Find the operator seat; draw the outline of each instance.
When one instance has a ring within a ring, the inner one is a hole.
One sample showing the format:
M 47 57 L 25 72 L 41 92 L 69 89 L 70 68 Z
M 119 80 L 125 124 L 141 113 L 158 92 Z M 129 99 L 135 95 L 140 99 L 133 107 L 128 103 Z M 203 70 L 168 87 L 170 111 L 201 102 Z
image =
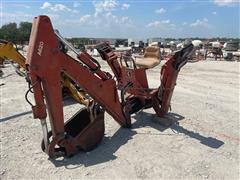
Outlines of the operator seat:
M 156 66 L 160 63 L 160 48 L 157 46 L 150 46 L 146 48 L 145 51 L 143 58 L 136 58 L 135 60 L 135 64 L 139 67 L 143 68 L 148 69 L 152 68 Z

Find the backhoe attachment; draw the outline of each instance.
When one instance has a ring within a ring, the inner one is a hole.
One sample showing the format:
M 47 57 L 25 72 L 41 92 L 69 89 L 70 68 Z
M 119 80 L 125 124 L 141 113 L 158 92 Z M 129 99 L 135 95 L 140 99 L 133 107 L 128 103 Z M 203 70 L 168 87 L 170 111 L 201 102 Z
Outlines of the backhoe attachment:
M 153 107 L 159 117 L 163 117 L 168 111 L 173 91 L 179 71 L 186 62 L 188 55 L 192 50 L 194 46 L 190 45 L 178 52 L 163 65 L 160 76 L 161 85 L 156 88 L 149 88 L 145 68 L 137 68 L 135 64 L 132 68 L 119 63 L 117 56 L 108 44 L 100 44 L 97 48 L 102 58 L 106 60 L 114 76 L 109 73 L 102 70 L 99 62 L 84 51 L 79 52 L 66 41 L 58 32 L 54 31 L 50 19 L 46 16 L 40 16 L 35 18 L 33 22 L 26 65 L 27 70 L 31 80 L 32 88 L 34 93 L 35 105 L 32 105 L 33 117 L 41 120 L 44 136 L 42 145 L 42 149 L 51 157 L 55 157 L 59 155 L 65 155 L 69 156 L 75 154 L 79 149 L 88 151 L 97 146 L 104 135 L 104 111 L 108 112 L 122 127 L 131 127 L 131 114 L 138 112 L 140 110 Z M 61 99 L 61 73 L 66 74 L 76 85 L 81 87 L 94 101 L 90 106 L 79 111 L 68 121 L 64 121 L 63 107 Z M 59 41 L 77 54 L 77 59 L 73 58 L 59 48 Z M 48 132 L 46 123 L 47 111 L 51 127 L 51 130 Z

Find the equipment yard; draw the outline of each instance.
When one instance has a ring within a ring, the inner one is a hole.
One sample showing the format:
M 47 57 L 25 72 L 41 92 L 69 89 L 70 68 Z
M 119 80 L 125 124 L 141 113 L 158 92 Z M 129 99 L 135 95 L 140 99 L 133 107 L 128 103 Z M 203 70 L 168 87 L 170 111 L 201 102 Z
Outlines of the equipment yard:
M 25 100 L 24 95 L 29 88 L 24 78 L 19 76 L 14 72 L 14 68 L 8 63 L 3 69 L 4 75 L 0 80 L 1 102 L 0 136 L 1 156 L 0 179 L 7 179 L 62 179 L 75 178 L 80 179 L 84 178 L 109 179 L 177 179 L 181 178 L 188 179 L 239 179 L 240 175 L 239 149 L 240 138 L 239 109 L 239 62 L 217 61 L 208 59 L 203 61 L 193 62 L 188 62 L 180 71 L 171 103 L 171 111 L 167 116 L 177 122 L 168 128 L 160 125 L 153 109 L 147 109 L 132 115 L 132 129 L 122 128 L 105 112 L 105 136 L 97 148 L 89 152 L 81 152 L 70 158 L 49 159 L 48 155 L 41 150 L 42 131 L 39 120 L 33 119 L 31 108 Z M 163 64 L 163 60 L 159 65 L 147 71 L 150 88 L 159 86 L 160 68 Z M 66 119 L 70 118 L 82 106 L 69 98 L 64 101 L 64 111 Z M 98 60 L 104 70 L 111 71 L 106 61 Z

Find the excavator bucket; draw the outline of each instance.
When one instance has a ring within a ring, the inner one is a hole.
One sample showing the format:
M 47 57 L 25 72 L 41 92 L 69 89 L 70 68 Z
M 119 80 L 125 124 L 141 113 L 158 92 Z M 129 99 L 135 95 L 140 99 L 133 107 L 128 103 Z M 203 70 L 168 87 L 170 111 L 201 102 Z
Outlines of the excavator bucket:
M 104 111 L 99 111 L 94 119 L 91 119 L 90 111 L 86 108 L 84 108 L 79 111 L 65 123 L 65 130 L 67 134 L 74 138 L 76 142 L 76 146 L 82 150 L 87 151 L 89 151 L 96 147 L 101 141 L 104 135 L 105 126 L 104 125 Z
M 101 109 L 98 109 L 93 117 L 92 119 L 92 116 L 88 108 L 83 108 L 80 110 L 72 117 L 66 122 L 65 123 L 64 127 L 66 135 L 67 138 L 71 139 L 73 145 L 76 150 L 90 151 L 96 147 L 101 141 L 104 135 L 105 128 L 104 123 L 104 113 L 105 111 Z M 52 149 L 47 151 L 53 153 L 49 153 L 50 157 L 56 157 L 65 155 L 70 156 L 74 154 L 67 154 L 66 149 L 60 145 L 58 144 L 56 145 L 60 146 L 56 148 L 54 144 L 54 150 Z M 47 152 L 44 144 L 44 140 L 42 140 L 42 142 L 41 146 L 43 151 Z M 52 131 L 48 131 L 48 138 L 49 140 L 52 136 Z M 49 148 L 52 147 L 50 142 L 48 146 Z

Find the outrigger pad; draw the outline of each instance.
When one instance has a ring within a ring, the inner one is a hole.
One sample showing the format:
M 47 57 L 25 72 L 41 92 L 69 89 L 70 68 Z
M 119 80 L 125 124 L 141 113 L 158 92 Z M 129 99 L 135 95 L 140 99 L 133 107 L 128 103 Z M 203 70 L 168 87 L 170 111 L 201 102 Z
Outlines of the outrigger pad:
M 85 151 L 89 151 L 95 148 L 101 141 L 104 135 L 105 128 L 104 123 L 104 110 L 100 109 L 98 109 L 97 114 L 95 119 L 91 122 L 90 115 L 90 113 L 87 108 L 84 108 L 79 111 L 70 119 L 65 123 L 65 129 L 66 133 L 75 139 L 76 146 Z

